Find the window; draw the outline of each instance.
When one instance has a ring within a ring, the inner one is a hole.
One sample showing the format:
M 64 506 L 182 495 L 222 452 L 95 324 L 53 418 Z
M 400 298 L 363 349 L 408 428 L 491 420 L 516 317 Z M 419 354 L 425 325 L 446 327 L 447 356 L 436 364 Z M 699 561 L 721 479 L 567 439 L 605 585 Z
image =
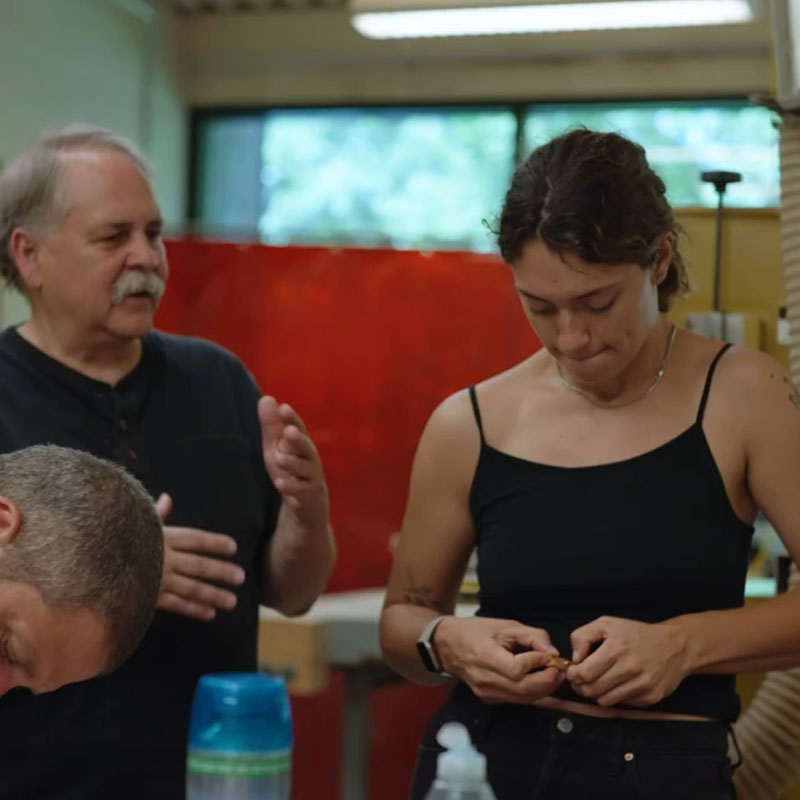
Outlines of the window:
M 487 108 L 479 109 L 353 109 L 273 111 L 258 118 L 209 120 L 200 128 L 197 218 L 209 229 L 257 230 L 264 242 L 275 243 L 380 246 L 425 249 L 492 249 L 492 237 L 482 221 L 496 218 L 515 163 L 516 118 L 512 110 Z M 259 127 L 259 166 L 254 173 L 252 138 Z
M 740 172 L 743 180 L 728 186 L 725 196 L 725 205 L 753 207 L 777 206 L 779 201 L 778 133 L 770 110 L 740 102 L 718 102 L 699 102 L 541 105 L 530 108 L 525 117 L 525 142 L 528 150 L 569 129 L 579 125 L 596 130 L 618 132 L 638 142 L 645 148 L 649 163 L 665 182 L 669 201 L 674 206 L 716 206 L 718 199 L 714 186 L 699 179 L 702 171 L 722 170 Z
M 311 244 L 335 246 L 387 246 L 400 248 L 492 250 L 495 244 L 486 224 L 496 222 L 520 142 L 524 152 L 577 125 L 622 133 L 644 145 L 651 163 L 665 181 L 671 204 L 715 206 L 718 198 L 712 185 L 700 181 L 701 170 L 742 171 L 743 181 L 729 186 L 724 200 L 727 206 L 776 206 L 779 201 L 778 135 L 771 112 L 743 101 L 708 101 L 547 104 L 516 106 L 305 109 L 232 114 L 200 113 L 195 126 L 194 216 L 204 231 L 227 236 L 257 238 L 272 244 Z

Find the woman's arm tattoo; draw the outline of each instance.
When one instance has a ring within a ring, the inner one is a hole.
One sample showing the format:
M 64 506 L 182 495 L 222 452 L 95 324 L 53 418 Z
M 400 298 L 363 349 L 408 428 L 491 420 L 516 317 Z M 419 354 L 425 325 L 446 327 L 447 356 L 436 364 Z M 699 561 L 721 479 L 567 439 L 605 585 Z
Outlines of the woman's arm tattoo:
M 800 393 L 793 383 L 788 377 L 784 376 L 783 380 L 790 392 L 788 396 L 789 401 L 793 404 L 796 409 L 800 410 Z
M 415 584 L 410 570 L 407 570 L 408 580 L 408 584 L 404 590 L 402 595 L 403 602 L 418 606 L 429 608 L 439 611 L 444 611 L 444 604 L 432 597 L 432 589 L 427 586 Z

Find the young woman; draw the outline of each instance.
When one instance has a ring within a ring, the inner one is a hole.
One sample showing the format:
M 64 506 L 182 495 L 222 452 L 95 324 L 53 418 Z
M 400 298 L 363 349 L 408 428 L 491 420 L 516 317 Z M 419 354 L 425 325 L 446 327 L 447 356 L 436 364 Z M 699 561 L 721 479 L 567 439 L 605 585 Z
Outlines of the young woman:
M 524 310 L 543 347 L 516 367 L 447 398 L 434 412 L 421 438 L 412 472 L 409 498 L 381 621 L 382 644 L 388 663 L 413 682 L 433 682 L 440 672 L 458 679 L 448 701 L 432 719 L 422 745 L 410 797 L 421 799 L 433 779 L 436 753 L 435 732 L 445 720 L 463 721 L 488 759 L 490 780 L 499 800 L 614 798 L 732 799 L 727 730 L 739 712 L 735 673 L 800 664 L 800 592 L 742 607 L 752 520 L 763 509 L 795 558 L 800 557 L 800 505 L 795 484 L 800 471 L 800 398 L 781 367 L 765 354 L 727 346 L 674 327 L 664 316 L 672 300 L 688 287 L 674 215 L 641 147 L 618 135 L 575 130 L 540 147 L 516 170 L 502 210 L 498 239 Z M 481 609 L 473 619 L 452 616 L 465 561 L 477 545 Z

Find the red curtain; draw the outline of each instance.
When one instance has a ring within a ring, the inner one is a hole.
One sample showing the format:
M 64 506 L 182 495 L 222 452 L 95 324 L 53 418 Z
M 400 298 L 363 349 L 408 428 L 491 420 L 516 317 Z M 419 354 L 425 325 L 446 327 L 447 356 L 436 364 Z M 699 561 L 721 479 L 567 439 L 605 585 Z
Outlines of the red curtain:
M 328 588 L 332 591 L 384 585 L 390 561 L 389 538 L 401 523 L 413 453 L 425 422 L 437 403 L 453 392 L 498 372 L 527 357 L 538 345 L 519 306 L 508 267 L 489 255 L 267 246 L 180 240 L 167 243 L 171 272 L 156 324 L 163 330 L 211 339 L 239 355 L 265 392 L 293 405 L 303 418 L 322 456 L 330 490 L 333 522 L 339 550 L 337 567 Z M 373 723 L 371 797 L 392 800 L 405 798 L 419 734 L 432 705 L 441 695 L 403 685 L 378 693 Z M 338 768 L 337 705 L 332 693 L 296 702 L 295 800 L 334 800 Z

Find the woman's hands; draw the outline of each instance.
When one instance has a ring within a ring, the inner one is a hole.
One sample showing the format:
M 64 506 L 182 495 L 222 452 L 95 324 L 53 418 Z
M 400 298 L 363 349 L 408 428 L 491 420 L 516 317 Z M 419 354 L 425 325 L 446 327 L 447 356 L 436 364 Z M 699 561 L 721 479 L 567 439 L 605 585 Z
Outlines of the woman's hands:
M 688 673 L 687 638 L 680 625 L 668 622 L 650 624 L 626 619 L 603 616 L 575 630 L 571 635 L 573 650 L 573 665 L 566 670 L 566 678 L 578 694 L 596 701 L 599 706 L 611 706 L 622 703 L 639 707 L 651 706 L 670 694 Z
M 546 631 L 513 621 L 481 617 L 447 617 L 440 622 L 435 631 L 433 641 L 443 669 L 467 683 L 478 698 L 488 703 L 529 703 L 551 694 L 564 682 L 565 670 L 545 666 L 549 658 L 558 654 Z
M 464 681 L 481 700 L 488 703 L 530 703 L 554 693 L 566 679 L 576 693 L 603 706 L 623 704 L 643 708 L 653 705 L 671 693 L 688 674 L 687 639 L 681 627 L 668 621 L 654 624 L 613 617 L 601 617 L 573 631 L 571 638 L 573 648 L 572 663 L 564 669 L 546 666 L 558 653 L 546 631 L 513 621 L 481 617 L 445 617 L 437 627 L 434 636 L 434 645 L 444 670 Z

